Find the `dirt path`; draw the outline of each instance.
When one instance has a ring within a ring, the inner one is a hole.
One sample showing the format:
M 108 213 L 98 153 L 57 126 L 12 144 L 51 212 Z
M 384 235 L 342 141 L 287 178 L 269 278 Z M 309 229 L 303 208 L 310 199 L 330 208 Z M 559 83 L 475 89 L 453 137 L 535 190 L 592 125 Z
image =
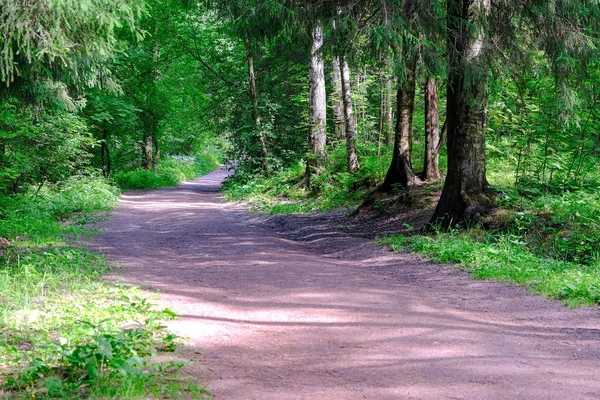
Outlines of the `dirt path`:
M 331 218 L 279 217 L 261 222 L 222 200 L 217 188 L 227 173 L 220 170 L 176 188 L 153 191 L 127 192 L 107 223 L 98 244 L 112 262 L 124 265 L 117 278 L 130 283 L 162 291 L 162 300 L 184 316 L 170 326 L 179 334 L 192 338 L 184 358 L 202 352 L 187 372 L 204 376 L 216 399 L 563 399 L 600 398 L 600 336 L 598 310 L 589 308 L 570 310 L 557 303 L 526 294 L 524 289 L 483 281 L 473 281 L 454 270 L 401 255 L 392 255 L 369 244 L 367 239 L 342 234 Z

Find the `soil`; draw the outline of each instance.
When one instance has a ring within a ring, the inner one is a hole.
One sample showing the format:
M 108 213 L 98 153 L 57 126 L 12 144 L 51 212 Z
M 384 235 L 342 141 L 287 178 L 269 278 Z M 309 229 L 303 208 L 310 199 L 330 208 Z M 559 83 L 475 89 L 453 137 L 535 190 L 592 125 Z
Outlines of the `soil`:
M 104 223 L 104 232 L 95 244 L 115 264 L 123 266 L 111 277 L 160 293 L 160 301 L 183 316 L 168 324 L 171 330 L 189 339 L 176 356 L 189 362 L 183 372 L 205 382 L 216 399 L 584 399 L 600 398 L 600 322 L 598 308 L 568 309 L 559 303 L 528 294 L 524 288 L 487 281 L 474 281 L 453 267 L 434 264 L 409 255 L 390 253 L 372 244 L 373 233 L 402 229 L 402 219 L 375 224 L 364 216 L 348 217 L 342 212 L 317 215 L 287 215 L 268 218 L 245 212 L 240 206 L 225 202 L 218 190 L 228 172 L 220 169 L 197 180 L 161 190 L 125 192 L 119 206 Z

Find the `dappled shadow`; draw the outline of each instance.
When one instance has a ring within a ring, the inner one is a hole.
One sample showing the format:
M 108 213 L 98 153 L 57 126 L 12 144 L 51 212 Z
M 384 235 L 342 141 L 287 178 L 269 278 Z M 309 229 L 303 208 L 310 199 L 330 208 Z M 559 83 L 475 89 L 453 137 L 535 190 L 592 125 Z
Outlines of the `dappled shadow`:
M 179 187 L 153 191 L 126 192 L 119 208 L 112 215 L 97 246 L 114 262 L 123 266 L 114 276 L 123 281 L 161 292 L 162 301 L 182 315 L 170 328 L 191 340 L 180 356 L 190 359 L 201 353 L 200 361 L 185 368 L 193 375 L 207 374 L 216 399 L 283 399 L 516 398 L 600 398 L 600 385 L 596 378 L 600 353 L 597 309 L 568 310 L 558 303 L 527 295 L 524 289 L 491 282 L 468 280 L 458 271 L 406 256 L 388 253 L 369 244 L 367 240 L 339 229 L 329 216 L 306 227 L 297 226 L 282 237 L 286 220 L 281 216 L 277 234 L 266 225 L 251 224 L 247 215 L 232 205 L 223 203 L 217 189 L 226 172 L 221 170 Z

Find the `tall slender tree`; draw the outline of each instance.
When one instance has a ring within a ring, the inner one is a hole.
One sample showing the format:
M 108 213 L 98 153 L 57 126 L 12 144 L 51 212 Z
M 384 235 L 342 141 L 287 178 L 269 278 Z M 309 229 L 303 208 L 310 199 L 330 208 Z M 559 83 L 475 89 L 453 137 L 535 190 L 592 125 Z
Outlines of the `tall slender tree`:
M 312 33 L 312 41 L 309 72 L 309 101 L 310 115 L 308 140 L 310 153 L 307 160 L 306 175 L 307 186 L 310 186 L 310 178 L 311 174 L 318 174 L 323 164 L 327 157 L 326 144 L 326 119 L 327 99 L 325 87 L 324 61 L 323 48 L 323 31 L 321 23 L 317 22 L 313 28 Z
M 346 56 L 341 56 L 340 58 L 341 76 L 343 99 L 345 122 L 345 131 L 347 162 L 347 168 L 348 172 L 354 172 L 360 168 L 356 148 L 356 127 L 353 109 L 352 100 L 350 78 L 350 70 Z
M 439 169 L 439 153 L 444 143 L 444 135 L 440 136 L 438 101 L 438 89 L 436 81 L 434 77 L 428 77 L 426 83 L 424 93 L 425 117 L 425 140 L 424 163 L 421 179 L 427 181 L 435 181 L 441 179 L 441 175 Z
M 345 121 L 343 105 L 343 101 L 340 64 L 338 58 L 333 58 L 332 63 L 331 82 L 332 90 L 330 95 L 333 113 L 334 131 L 334 137 L 336 141 L 343 141 L 345 138 Z

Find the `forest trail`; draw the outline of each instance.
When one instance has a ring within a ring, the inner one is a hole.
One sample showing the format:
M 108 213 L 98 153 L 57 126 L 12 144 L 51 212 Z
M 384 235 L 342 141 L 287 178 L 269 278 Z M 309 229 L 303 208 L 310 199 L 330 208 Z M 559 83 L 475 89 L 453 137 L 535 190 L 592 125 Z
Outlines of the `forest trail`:
M 524 289 L 486 281 L 474 281 L 457 271 L 404 255 L 390 254 L 370 244 L 367 239 L 342 233 L 329 222 L 316 226 L 310 218 L 283 216 L 264 222 L 225 202 L 218 190 L 228 172 L 219 170 L 193 181 L 162 190 L 125 192 L 120 204 L 103 226 L 105 230 L 96 243 L 112 262 L 125 267 L 114 274 L 119 280 L 162 292 L 161 301 L 183 316 L 169 325 L 177 334 L 191 338 L 179 356 L 195 360 L 184 371 L 205 378 L 216 399 L 569 399 L 600 398 L 600 337 L 598 308 L 565 309 L 560 303 L 528 295 Z

